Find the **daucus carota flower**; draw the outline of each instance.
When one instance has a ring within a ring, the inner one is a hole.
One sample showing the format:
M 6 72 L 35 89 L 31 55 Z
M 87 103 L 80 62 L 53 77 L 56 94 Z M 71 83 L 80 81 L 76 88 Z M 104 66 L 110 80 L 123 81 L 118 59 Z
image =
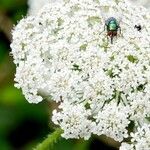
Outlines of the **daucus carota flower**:
M 88 139 L 93 134 L 99 135 L 104 134 L 118 141 L 122 141 L 126 138 L 131 136 L 127 130 L 132 121 L 136 130 L 137 125 L 148 121 L 150 104 L 150 27 L 150 15 L 146 9 L 142 7 L 133 6 L 125 0 L 69 0 L 56 3 L 53 5 L 47 4 L 35 17 L 30 16 L 20 21 L 13 31 L 13 38 L 11 46 L 14 58 L 14 62 L 17 66 L 15 80 L 17 87 L 22 89 L 23 93 L 29 102 L 36 103 L 41 102 L 44 96 L 49 97 L 60 105 L 58 110 L 54 110 L 52 119 L 55 124 L 59 125 L 64 130 L 63 137 L 68 138 L 83 138 Z M 121 33 L 118 32 L 118 36 L 114 38 L 113 45 L 107 36 L 107 31 L 104 31 L 105 20 L 109 17 L 115 17 L 119 23 L 121 28 Z M 141 26 L 140 32 L 134 25 Z
M 138 5 L 142 5 L 147 8 L 150 9 L 150 5 L 149 0 L 131 0 L 130 1 L 134 3 L 132 4 Z
M 130 144 L 123 142 L 121 145 L 119 150 L 134 150 L 133 144 Z
M 28 12 L 30 15 L 34 15 L 37 14 L 40 9 L 46 4 L 50 3 L 52 1 L 50 0 L 28 0 L 28 4 L 29 8 Z
M 82 138 L 89 139 L 91 135 L 92 131 L 95 127 L 95 122 L 93 122 L 89 119 L 88 118 L 91 114 L 90 109 L 88 110 L 85 109 L 84 105 L 79 104 L 75 105 L 72 105 L 68 103 L 66 104 L 61 104 L 59 108 L 64 111 L 58 112 L 55 110 L 53 111 L 53 115 L 52 120 L 55 124 L 60 125 L 64 132 L 62 135 L 63 137 L 68 138 L 77 138 L 77 139 L 81 137 Z
M 150 148 L 150 124 L 144 123 L 146 124 L 144 124 L 140 127 L 137 128 L 137 132 L 136 130 L 135 133 L 131 133 L 131 140 L 132 144 L 124 143 L 123 142 L 120 148 L 120 150 L 149 150 Z
M 97 125 L 95 129 L 95 134 L 101 135 L 103 134 L 116 140 L 117 141 L 122 141 L 123 139 L 128 137 L 128 132 L 126 128 L 127 128 L 130 122 L 128 119 L 129 114 L 130 110 L 126 107 L 119 105 L 117 106 L 118 105 L 113 102 L 113 103 L 106 104 L 106 106 L 101 110 L 99 110 L 98 114 L 96 116 L 96 121 Z
M 55 1 L 60 2 L 64 0 L 28 0 L 29 9 L 28 12 L 30 15 L 36 15 L 43 6 L 47 4 L 55 5 L 56 4 L 52 2 L 57 2 Z M 133 5 L 141 5 L 149 9 L 150 9 L 150 5 L 149 0 L 130 0 L 128 1 L 132 2 Z
M 134 144 L 134 148 L 137 150 L 146 150 L 150 149 L 150 124 L 145 124 L 141 127 L 138 127 L 136 132 L 135 133 L 131 133 L 132 140 L 131 138 L 131 140 Z

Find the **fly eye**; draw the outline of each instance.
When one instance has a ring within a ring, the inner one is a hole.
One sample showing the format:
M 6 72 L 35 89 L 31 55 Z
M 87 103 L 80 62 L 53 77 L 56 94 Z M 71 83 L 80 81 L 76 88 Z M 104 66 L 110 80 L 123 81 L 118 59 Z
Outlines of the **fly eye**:
M 139 33 L 142 29 L 141 25 L 135 25 L 134 28 L 138 30 L 136 31 L 139 31 Z

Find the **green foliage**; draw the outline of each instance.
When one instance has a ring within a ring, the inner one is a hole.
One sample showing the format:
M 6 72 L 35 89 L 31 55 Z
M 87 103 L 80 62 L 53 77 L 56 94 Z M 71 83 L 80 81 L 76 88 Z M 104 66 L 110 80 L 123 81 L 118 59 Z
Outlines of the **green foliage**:
M 24 7 L 25 4 L 26 6 L 26 0 L 0 0 L 0 10 L 5 10 L 5 11 L 9 10 L 7 11 L 14 9 L 16 9 L 20 7 Z
M 59 140 L 61 136 L 62 130 L 58 128 L 57 130 L 56 128 L 56 131 L 49 135 L 48 136 L 45 140 L 36 147 L 35 150 L 45 150 L 52 149 L 54 145 L 55 144 L 56 144 L 58 140 Z
M 5 52 L 7 51 L 7 47 L 4 42 L 0 41 L 0 63 L 2 63 L 5 56 Z

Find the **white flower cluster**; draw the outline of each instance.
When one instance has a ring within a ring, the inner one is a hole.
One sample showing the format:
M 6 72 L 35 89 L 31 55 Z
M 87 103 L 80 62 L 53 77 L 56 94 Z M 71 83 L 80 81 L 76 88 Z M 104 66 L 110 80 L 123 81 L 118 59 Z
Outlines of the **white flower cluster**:
M 144 150 L 149 146 L 148 137 L 145 133 L 145 123 L 148 127 L 150 114 L 150 30 L 150 15 L 145 8 L 130 5 L 127 0 L 68 0 L 57 3 L 53 6 L 49 4 L 45 6 L 35 17 L 30 16 L 20 21 L 13 31 L 13 38 L 11 46 L 14 58 L 14 62 L 17 66 L 15 79 L 16 83 L 16 87 L 21 88 L 28 101 L 32 103 L 38 103 L 45 97 L 50 98 L 59 104 L 59 108 L 54 110 L 52 119 L 55 124 L 60 126 L 64 130 L 63 137 L 68 138 L 83 138 L 88 139 L 93 134 L 101 135 L 103 134 L 113 138 L 120 142 L 133 136 L 132 142 L 139 143 L 143 141 L 144 145 L 138 144 L 146 148 Z M 110 39 L 107 35 L 107 30 L 104 31 L 105 20 L 111 16 L 116 18 L 121 28 L 121 33 L 118 32 L 118 36 L 113 38 L 113 44 L 111 44 Z M 134 132 L 138 127 L 138 125 L 142 126 L 142 136 L 138 129 L 136 136 L 143 137 L 136 140 L 132 134 L 128 133 L 128 128 L 130 124 L 134 124 Z M 127 143 L 123 143 L 122 150 L 124 146 L 131 147 Z M 141 30 L 138 30 L 134 25 L 141 26 Z
M 99 111 L 96 117 L 96 121 L 97 127 L 96 125 L 95 132 L 93 133 L 100 135 L 104 134 L 105 135 L 114 139 L 117 141 L 122 141 L 123 139 L 128 137 L 128 132 L 126 128 L 129 126 L 127 125 L 131 122 L 128 119 L 129 113 L 129 109 L 126 107 L 118 105 L 117 107 L 117 104 L 113 102 L 106 105 L 105 105 L 104 109 Z
M 141 5 L 142 5 L 147 8 L 150 9 L 150 1 L 148 0 L 131 0 L 130 1 L 134 3 L 132 4 Z
M 55 1 L 59 2 L 63 0 L 28 0 L 29 9 L 28 12 L 30 15 L 36 15 L 43 6 L 47 4 L 55 5 L 56 4 L 52 2 L 57 2 Z M 134 4 L 132 5 L 141 5 L 149 9 L 150 9 L 150 5 L 149 0 L 128 0 Z
M 60 125 L 64 132 L 62 135 L 64 137 L 68 139 L 69 138 L 77 138 L 77 139 L 81 137 L 87 139 L 89 139 L 91 135 L 91 134 L 95 127 L 95 123 L 88 119 L 88 118 L 91 114 L 90 110 L 86 110 L 84 106 L 85 105 L 76 104 L 78 105 L 71 105 L 67 103 L 62 103 L 59 108 L 64 110 L 60 112 L 57 112 L 55 109 L 53 112 L 53 119 L 54 123 Z
M 138 127 L 136 132 L 135 133 L 131 133 L 131 140 L 132 144 L 124 143 L 123 142 L 120 148 L 120 150 L 149 150 L 150 148 L 150 123 L 149 125 L 147 124 L 143 124 L 142 127 Z
M 34 15 L 37 14 L 40 9 L 46 4 L 50 3 L 51 0 L 28 0 L 28 4 L 29 8 L 28 12 L 30 15 Z

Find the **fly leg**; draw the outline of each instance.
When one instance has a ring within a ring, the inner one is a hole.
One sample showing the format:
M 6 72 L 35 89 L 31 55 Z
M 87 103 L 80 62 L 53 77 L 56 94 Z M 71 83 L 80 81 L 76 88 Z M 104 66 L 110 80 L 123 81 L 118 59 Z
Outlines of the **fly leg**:
M 111 44 L 113 44 L 113 39 L 115 35 L 115 33 L 116 32 L 112 31 L 110 36 Z
M 111 44 L 113 44 L 113 36 L 110 37 L 111 41 Z

